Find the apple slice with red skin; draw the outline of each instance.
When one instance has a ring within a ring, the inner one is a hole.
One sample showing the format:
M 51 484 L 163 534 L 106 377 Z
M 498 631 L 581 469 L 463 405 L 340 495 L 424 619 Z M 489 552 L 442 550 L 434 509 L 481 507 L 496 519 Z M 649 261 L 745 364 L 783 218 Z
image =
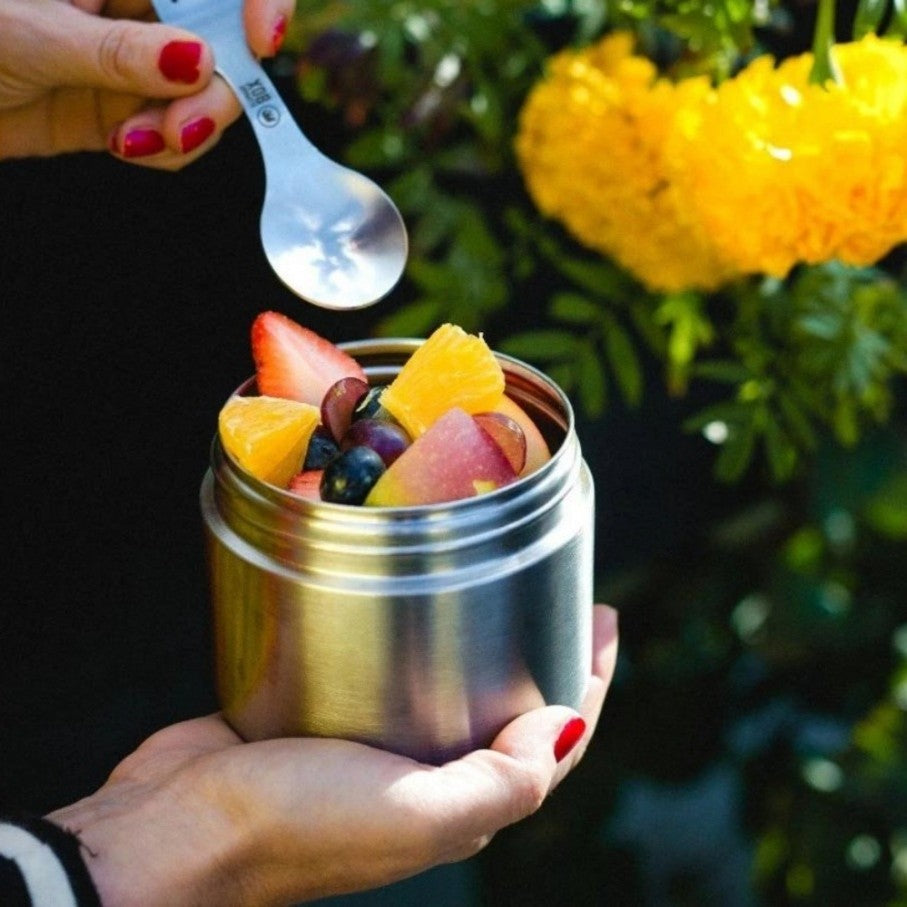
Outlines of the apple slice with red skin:
M 473 417 L 458 407 L 454 407 L 441 416 L 394 461 L 373 487 L 365 501 L 366 506 L 409 506 L 449 502 L 476 496 L 516 481 L 517 475 L 501 448 Z

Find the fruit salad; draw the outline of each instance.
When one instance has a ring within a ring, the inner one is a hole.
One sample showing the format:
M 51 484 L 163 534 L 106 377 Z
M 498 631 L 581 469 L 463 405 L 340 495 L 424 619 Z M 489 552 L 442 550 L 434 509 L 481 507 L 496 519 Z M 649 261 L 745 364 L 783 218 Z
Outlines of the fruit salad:
M 343 504 L 371 506 L 410 506 L 449 502 L 479 495 L 509 484 L 539 468 L 551 457 L 547 442 L 528 414 L 506 394 L 503 369 L 481 336 L 471 335 L 451 324 L 442 325 L 410 356 L 389 386 L 370 386 L 365 372 L 351 356 L 321 336 L 277 312 L 262 312 L 253 322 L 251 340 L 258 396 L 232 396 L 220 411 L 218 428 L 223 449 L 237 464 L 257 478 L 307 499 Z

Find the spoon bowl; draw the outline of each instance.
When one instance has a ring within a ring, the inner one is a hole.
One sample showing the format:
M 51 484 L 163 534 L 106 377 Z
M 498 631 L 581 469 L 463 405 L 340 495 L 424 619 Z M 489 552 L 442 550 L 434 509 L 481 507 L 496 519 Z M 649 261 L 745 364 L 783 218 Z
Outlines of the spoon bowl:
M 399 212 L 390 199 L 370 180 L 319 155 L 315 158 L 301 158 L 299 165 L 269 177 L 261 217 L 261 237 L 266 256 L 278 277 L 292 290 L 307 300 L 330 309 L 353 309 L 370 305 L 385 295 L 396 285 L 405 266 L 407 253 L 406 231 Z

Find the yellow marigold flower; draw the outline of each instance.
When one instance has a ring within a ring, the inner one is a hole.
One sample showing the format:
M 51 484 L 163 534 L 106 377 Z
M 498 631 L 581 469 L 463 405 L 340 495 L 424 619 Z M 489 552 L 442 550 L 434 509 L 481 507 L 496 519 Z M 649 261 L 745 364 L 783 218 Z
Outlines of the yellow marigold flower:
M 561 221 L 579 241 L 613 258 L 654 291 L 672 291 L 688 288 L 713 289 L 731 275 L 676 187 L 666 149 L 677 119 L 699 108 L 711 89 L 706 79 L 688 79 L 676 84 L 659 78 L 651 61 L 633 54 L 633 38 L 619 32 L 584 50 L 562 52 L 550 60 L 547 75 L 531 92 L 521 113 L 515 150 L 531 196 L 542 213 Z
M 723 257 L 744 272 L 762 272 L 783 277 L 797 262 L 815 263 L 836 259 L 855 265 L 871 264 L 907 237 L 907 49 L 902 44 L 870 35 L 857 42 L 835 46 L 833 52 L 842 76 L 841 84 L 810 85 L 811 54 L 790 59 L 776 66 L 770 57 L 759 58 L 735 77 L 722 83 L 697 110 L 686 110 L 670 140 L 671 179 L 675 182 Z

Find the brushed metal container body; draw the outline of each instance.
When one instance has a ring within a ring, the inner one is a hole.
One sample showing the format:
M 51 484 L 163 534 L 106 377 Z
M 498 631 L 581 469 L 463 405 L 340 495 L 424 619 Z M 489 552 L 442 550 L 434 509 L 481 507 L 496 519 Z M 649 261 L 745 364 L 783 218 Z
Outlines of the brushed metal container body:
M 365 508 L 306 501 L 258 481 L 238 468 L 214 439 L 211 466 L 202 483 L 201 502 L 207 541 L 219 698 L 226 717 L 246 740 L 298 735 L 343 737 L 437 764 L 489 743 L 510 719 L 541 704 L 580 705 L 590 673 L 594 494 L 589 470 L 582 459 L 569 402 L 551 381 L 524 363 L 500 355 L 509 394 L 534 417 L 552 448 L 553 458 L 531 476 L 480 497 L 444 505 L 401 508 Z M 420 341 L 381 340 L 344 345 L 364 366 L 372 384 L 388 383 Z M 253 380 L 237 392 L 255 392 Z

